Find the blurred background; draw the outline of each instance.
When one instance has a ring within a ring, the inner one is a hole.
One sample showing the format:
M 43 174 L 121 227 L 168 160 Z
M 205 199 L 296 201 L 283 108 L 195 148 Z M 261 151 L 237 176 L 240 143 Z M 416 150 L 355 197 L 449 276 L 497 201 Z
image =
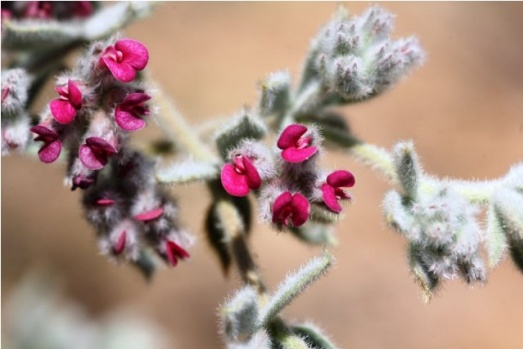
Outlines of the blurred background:
M 486 179 L 504 175 L 512 164 L 523 159 L 523 3 L 401 3 L 380 4 L 398 17 L 394 37 L 416 34 L 427 53 L 426 63 L 394 89 L 371 101 L 343 109 L 355 133 L 365 140 L 389 148 L 398 140 L 413 139 L 426 171 L 439 176 Z M 382 223 L 379 205 L 388 186 L 376 174 L 342 154 L 332 153 L 324 159 L 326 166 L 350 169 L 356 174 L 357 184 L 352 191 L 354 202 L 337 228 L 339 246 L 333 250 L 338 262 L 333 270 L 305 293 L 283 314 L 289 319 L 311 319 L 324 328 L 341 348 L 522 348 L 521 319 L 523 312 L 523 277 L 508 258 L 489 274 L 488 285 L 471 288 L 459 280 L 447 282 L 429 305 L 424 305 L 418 288 L 408 271 L 405 240 Z M 218 348 L 224 346 L 217 334 L 217 307 L 240 283 L 235 274 L 225 280 L 204 239 L 202 217 L 208 205 L 208 196 L 202 186 L 190 185 L 173 188 L 180 202 L 182 222 L 198 237 L 198 244 L 191 250 L 192 258 L 174 269 L 159 270 L 149 285 L 131 266 L 118 266 L 99 255 L 93 230 L 84 222 L 78 194 L 62 186 L 65 168 L 61 164 L 44 165 L 33 159 L 13 156 L 2 159 L 2 303 L 28 272 L 37 268 L 51 269 L 64 283 L 64 296 L 81 305 L 94 320 L 122 306 L 151 318 L 168 333 L 172 348 Z M 147 45 L 151 57 L 148 69 L 192 124 L 233 114 L 244 105 L 256 105 L 257 83 L 270 72 L 287 68 L 297 81 L 309 40 L 332 15 L 340 3 L 167 3 L 160 4 L 151 16 L 128 27 L 124 34 Z M 255 231 L 250 242 L 269 286 L 275 287 L 289 271 L 296 268 L 321 250 L 305 246 L 290 235 L 276 233 L 261 225 Z M 361 14 L 368 2 L 343 3 L 352 14 Z M 147 138 L 159 134 L 153 124 L 138 137 Z M 55 96 L 50 90 L 41 103 Z

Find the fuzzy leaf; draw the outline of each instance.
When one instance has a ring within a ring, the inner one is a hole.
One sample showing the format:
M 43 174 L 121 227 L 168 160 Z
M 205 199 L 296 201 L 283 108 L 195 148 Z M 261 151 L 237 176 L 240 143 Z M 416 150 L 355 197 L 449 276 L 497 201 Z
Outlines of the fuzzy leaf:
M 261 85 L 260 111 L 263 116 L 266 116 L 285 112 L 288 108 L 290 104 L 291 84 L 291 79 L 289 73 L 286 71 L 278 71 L 278 72 L 270 74 Z
M 12 49 L 17 50 L 34 50 L 37 48 L 46 49 L 63 46 L 74 41 L 82 38 L 82 27 L 74 22 L 60 22 L 52 20 L 47 21 L 25 20 L 21 21 L 13 20 L 8 20 L 2 22 L 2 48 L 8 50 Z
M 207 181 L 216 178 L 219 173 L 219 168 L 214 164 L 206 162 L 198 162 L 191 160 L 187 160 L 175 163 L 171 165 L 159 169 L 156 176 L 159 181 L 163 183 L 175 184 L 188 183 L 196 181 Z
M 487 227 L 485 236 L 488 255 L 489 265 L 492 268 L 496 266 L 501 260 L 506 250 L 507 246 L 507 238 L 504 233 L 502 221 L 500 219 L 499 215 L 496 211 L 495 207 L 492 204 L 489 208 L 487 216 Z
M 332 265 L 334 260 L 333 256 L 326 251 L 322 256 L 311 259 L 306 265 L 302 266 L 299 270 L 292 274 L 288 275 L 286 279 L 280 284 L 277 290 L 270 299 L 269 302 L 263 310 L 260 317 L 261 324 L 266 324 L 277 315 L 309 286 L 321 276 L 325 274 Z
M 292 234 L 296 236 L 299 239 L 309 244 L 314 245 L 322 246 L 323 245 L 334 246 L 338 243 L 333 233 L 333 224 L 325 224 L 313 222 L 309 222 L 309 223 L 300 227 L 293 227 L 289 228 Z
M 219 130 L 218 131 L 215 137 L 217 146 L 223 160 L 225 161 L 230 150 L 238 146 L 243 139 L 253 139 L 260 140 L 266 135 L 267 130 L 262 121 L 257 118 L 244 113 L 239 117 L 236 118 Z
M 257 292 L 251 287 L 247 286 L 237 291 L 235 295 L 230 298 L 222 307 L 220 311 L 222 332 L 223 332 L 229 341 L 240 341 L 244 342 L 250 340 L 257 329 L 259 309 Z
M 514 263 L 523 274 L 523 239 L 517 239 L 513 237 L 509 239 L 509 247 L 511 256 Z
M 387 192 L 383 200 L 382 207 L 383 213 L 385 220 L 386 224 L 393 228 L 397 231 L 404 234 L 407 233 L 412 225 L 412 221 L 413 219 L 404 206 L 402 202 L 402 198 L 398 192 L 392 190 Z
M 407 195 L 412 198 L 416 198 L 419 183 L 422 175 L 421 169 L 417 155 L 415 152 L 413 142 L 400 142 L 393 147 L 392 155 L 395 168 L 400 184 Z
M 303 324 L 301 325 L 296 325 L 291 328 L 292 332 L 304 339 L 307 343 L 316 349 L 336 349 L 336 346 L 324 335 L 320 329 L 315 326 L 311 324 Z
M 416 280 L 422 289 L 423 295 L 423 300 L 426 304 L 430 301 L 433 295 L 433 291 L 439 283 L 439 280 L 435 274 L 431 272 L 428 268 L 422 261 L 419 254 L 420 252 L 417 247 L 412 244 L 409 247 L 409 263 L 412 271 Z
M 217 203 L 215 202 L 210 207 L 207 213 L 207 216 L 205 224 L 207 238 L 210 245 L 218 257 L 224 274 L 227 275 L 230 269 L 232 259 L 229 246 L 230 242 L 219 219 L 219 217 L 216 211 Z
M 501 219 L 503 224 L 502 226 L 506 235 L 512 234 L 518 239 L 523 239 L 523 193 L 518 192 L 517 190 L 505 189 L 500 189 L 496 194 L 494 198 L 494 204 L 496 208 L 496 211 Z
M 153 258 L 148 250 L 142 249 L 140 252 L 137 260 L 133 261 L 133 265 L 140 271 L 147 281 L 151 280 L 156 268 L 156 265 Z

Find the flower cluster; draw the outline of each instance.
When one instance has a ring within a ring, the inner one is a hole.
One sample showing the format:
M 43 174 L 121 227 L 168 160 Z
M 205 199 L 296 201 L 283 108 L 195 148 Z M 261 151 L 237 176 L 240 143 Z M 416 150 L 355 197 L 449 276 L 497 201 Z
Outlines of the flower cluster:
M 148 103 L 151 98 L 136 75 L 147 66 L 149 56 L 147 48 L 139 42 L 131 39 L 121 39 L 94 43 L 73 70 L 59 77 L 56 89 L 58 97 L 50 102 L 42 114 L 40 123 L 30 129 L 38 136 L 34 139 L 43 143 L 38 152 L 40 160 L 45 163 L 56 162 L 65 147 L 68 151 L 68 168 L 66 182 L 73 190 L 79 188 L 84 190 L 83 202 L 87 220 L 96 227 L 102 253 L 114 257 L 120 257 L 138 263 L 146 257 L 151 249 L 173 266 L 177 265 L 178 260 L 190 257 L 187 248 L 191 245 L 192 237 L 177 226 L 177 210 L 171 198 L 159 187 L 152 172 L 154 163 L 138 152 L 131 150 L 127 140 L 131 132 L 145 128 L 147 117 L 151 115 L 151 109 Z
M 90 16 L 94 10 L 94 2 L 86 1 L 73 1 L 69 2 L 61 1 L 6 1 L 2 3 L 2 18 L 27 19 L 38 19 L 40 20 L 55 19 L 61 20 L 77 18 L 82 18 Z
M 311 216 L 313 207 L 334 214 L 338 214 L 343 210 L 339 202 L 350 199 L 349 195 L 343 188 L 353 187 L 355 181 L 354 177 L 350 171 L 341 170 L 330 172 L 323 171 L 317 166 L 316 161 L 321 151 L 321 138 L 317 129 L 312 126 L 308 127 L 300 124 L 291 124 L 282 131 L 277 141 L 277 150 L 271 151 L 258 141 L 247 139 L 243 140 L 237 147 L 229 152 L 229 162 L 224 165 L 221 172 L 221 179 L 224 189 L 231 195 L 240 197 L 248 195 L 251 190 L 256 192 L 259 200 L 259 204 L 262 220 L 272 222 L 278 230 L 282 230 L 283 226 L 292 227 L 299 227 L 306 223 Z
M 153 173 L 154 163 L 139 152 L 134 151 L 125 155 L 121 161 L 111 159 L 104 172 L 95 185 L 84 191 L 83 203 L 87 220 L 97 228 L 99 244 L 102 253 L 114 257 L 122 257 L 135 262 L 145 253 L 147 246 L 151 248 L 172 266 L 176 266 L 179 259 L 184 259 L 189 257 L 187 249 L 192 243 L 192 237 L 177 226 L 177 209 L 173 201 L 155 182 Z
M 60 155 L 64 144 L 79 156 L 70 157 L 70 172 L 72 171 L 73 189 L 79 185 L 74 184 L 83 174 L 102 169 L 108 162 L 109 158 L 117 155 L 126 141 L 127 131 L 134 131 L 145 127 L 144 118 L 150 114 L 150 109 L 146 103 L 150 98 L 140 83 L 134 81 L 137 71 L 144 70 L 149 58 L 148 51 L 143 44 L 131 39 L 123 39 L 116 41 L 114 45 L 99 43 L 93 44 L 85 57 L 81 59 L 74 69 L 58 78 L 56 90 L 58 97 L 52 101 L 42 115 L 40 124 L 30 130 L 38 136 L 35 140 L 44 142 L 39 151 L 40 160 L 46 163 L 54 162 Z

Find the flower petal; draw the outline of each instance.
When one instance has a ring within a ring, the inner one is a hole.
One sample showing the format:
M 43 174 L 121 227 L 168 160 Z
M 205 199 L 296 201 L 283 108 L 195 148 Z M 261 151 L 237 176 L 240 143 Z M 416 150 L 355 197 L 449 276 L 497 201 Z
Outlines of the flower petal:
M 89 145 L 85 144 L 80 147 L 79 153 L 79 157 L 82 163 L 88 168 L 92 170 L 98 170 L 103 168 L 107 164 L 108 160 L 106 155 L 102 153 L 98 152 L 93 152 L 92 148 Z
M 151 98 L 152 97 L 145 93 L 138 92 L 136 93 L 132 93 L 126 96 L 124 100 L 121 104 L 121 105 L 130 106 L 138 105 L 143 103 L 151 99 Z
M 277 144 L 278 148 L 282 149 L 286 149 L 290 147 L 296 146 L 297 143 L 301 136 L 305 134 L 308 130 L 306 126 L 299 124 L 292 124 L 287 127 L 281 134 L 278 140 Z
M 116 242 L 113 246 L 113 252 L 115 255 L 119 255 L 125 248 L 126 245 L 127 235 L 126 231 L 123 231 Z
M 138 214 L 133 217 L 137 220 L 146 222 L 147 221 L 153 220 L 160 217 L 164 212 L 163 208 L 160 207 L 155 209 Z
M 326 183 L 324 183 L 321 188 L 323 196 L 323 200 L 327 207 L 332 211 L 336 213 L 342 212 L 342 208 L 338 201 L 337 197 L 336 196 L 335 190 L 333 187 Z
M 110 206 L 114 204 L 115 204 L 115 200 L 106 198 L 101 198 L 96 201 L 96 204 L 99 206 Z
M 332 173 L 328 176 L 327 177 L 326 182 L 331 186 L 335 188 L 342 187 L 350 187 L 354 186 L 355 182 L 355 178 L 353 174 L 351 172 L 344 170 L 339 170 Z
M 261 185 L 261 178 L 257 170 L 251 161 L 247 157 L 243 156 L 242 158 L 243 160 L 243 164 L 245 168 L 245 174 L 247 181 L 248 187 L 251 189 L 258 189 Z
M 310 203 L 303 195 L 299 193 L 295 193 L 292 199 L 292 220 L 293 226 L 297 227 L 302 225 L 308 220 L 310 212 Z
M 56 99 L 50 102 L 50 107 L 51 113 L 56 121 L 62 124 L 68 124 L 73 121 L 77 113 L 76 109 L 72 106 L 68 100 Z
M 147 48 L 141 43 L 137 41 L 130 39 L 124 39 L 118 40 L 115 44 L 115 48 L 123 53 L 123 62 L 124 62 L 132 66 L 135 70 L 140 70 L 144 69 L 148 62 L 149 58 L 149 54 Z
M 38 152 L 38 155 L 41 161 L 45 163 L 51 163 L 55 161 L 59 156 L 61 152 L 62 146 L 62 145 L 61 141 L 57 140 L 50 143 L 47 143 L 42 146 Z
M 76 109 L 80 109 L 82 104 L 82 94 L 76 83 L 69 79 L 68 84 L 68 98 L 71 105 Z
M 136 72 L 134 68 L 129 64 L 125 62 L 118 63 L 107 57 L 103 57 L 101 58 L 109 70 L 116 79 L 122 82 L 129 82 L 133 81 L 136 76 Z
M 305 161 L 312 157 L 316 153 L 318 149 L 315 145 L 307 148 L 300 149 L 293 147 L 288 148 L 282 151 L 282 158 L 286 161 L 292 163 L 300 163 Z
M 37 140 L 41 140 L 45 142 L 45 143 L 49 143 L 54 141 L 58 139 L 58 137 L 57 133 L 53 130 L 48 128 L 48 127 L 41 125 L 38 125 L 31 127 L 30 131 L 37 134 L 38 135 Z
M 167 258 L 169 262 L 172 266 L 176 266 L 178 262 L 178 258 L 182 259 L 190 257 L 189 253 L 179 245 L 171 240 L 167 240 L 165 243 Z
M 242 197 L 248 195 L 250 189 L 248 184 L 248 180 L 246 175 L 238 173 L 235 169 L 234 165 L 228 163 L 223 166 L 221 173 L 221 181 L 223 186 L 227 193 L 233 196 Z
M 115 111 L 115 120 L 119 127 L 126 131 L 135 131 L 144 128 L 146 124 L 145 121 L 126 111 L 122 110 L 121 106 L 118 106 Z
M 281 223 L 286 224 L 288 219 L 291 212 L 292 194 L 289 192 L 285 192 L 276 198 L 276 199 L 272 207 L 272 212 L 273 214 L 272 219 L 273 223 Z
M 104 152 L 112 155 L 117 153 L 117 149 L 111 144 L 105 140 L 99 137 L 88 137 L 86 140 L 86 144 L 90 146 L 91 147 L 95 147 L 101 150 Z

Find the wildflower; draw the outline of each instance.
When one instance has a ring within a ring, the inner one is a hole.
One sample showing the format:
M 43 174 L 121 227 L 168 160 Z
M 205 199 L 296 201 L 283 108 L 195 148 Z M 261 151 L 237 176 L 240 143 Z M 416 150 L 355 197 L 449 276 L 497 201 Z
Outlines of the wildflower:
M 127 237 L 127 233 L 126 231 L 122 231 L 113 246 L 113 253 L 116 255 L 118 255 L 125 249 Z
M 167 258 L 169 262 L 173 267 L 177 265 L 178 261 L 178 259 L 184 259 L 190 257 L 189 253 L 183 248 L 178 244 L 171 240 L 166 240 L 165 243 L 165 251 Z
M 342 208 L 340 204 L 339 205 L 339 200 L 351 199 L 349 195 L 341 188 L 344 187 L 352 187 L 355 183 L 355 179 L 352 173 L 348 171 L 343 170 L 339 170 L 334 172 L 327 176 L 326 183 L 322 184 L 321 188 L 324 202 L 330 210 L 337 213 L 341 212 Z
M 297 227 L 303 225 L 308 219 L 310 212 L 310 205 L 308 200 L 304 196 L 299 193 L 295 193 L 294 195 L 287 191 L 278 196 L 275 201 L 272 208 L 272 219 L 273 223 L 289 226 L 291 221 L 293 226 Z
M 140 71 L 144 69 L 148 62 L 149 56 L 148 50 L 144 45 L 137 41 L 129 39 L 121 39 L 116 42 L 114 46 L 108 46 L 99 58 L 99 64 L 103 67 L 107 67 L 114 77 L 118 80 L 124 82 L 131 82 L 136 76 L 136 71 Z
M 285 129 L 281 134 L 278 140 L 277 145 L 279 149 L 282 149 L 282 158 L 286 161 L 292 163 L 300 163 L 307 160 L 313 156 L 318 150 L 317 146 L 312 146 L 312 136 L 304 137 L 308 130 L 306 126 L 298 124 L 292 124 Z
M 44 143 L 37 153 L 41 161 L 45 163 L 51 163 L 55 161 L 59 156 L 62 148 L 62 144 L 57 133 L 52 129 L 41 124 L 31 128 L 30 131 L 38 135 L 35 139 L 35 141 L 40 141 L 44 142 Z
M 144 93 L 132 93 L 126 96 L 122 103 L 117 106 L 115 110 L 115 119 L 118 126 L 127 131 L 133 131 L 141 129 L 145 126 L 145 121 L 140 117 L 149 115 L 149 108 L 143 104 L 152 97 Z
M 69 79 L 67 86 L 56 87 L 56 91 L 59 93 L 60 97 L 50 102 L 50 109 L 53 116 L 55 120 L 62 124 L 68 124 L 73 121 L 76 115 L 78 110 L 81 109 L 82 103 L 82 94 L 76 83 Z
M 114 145 L 111 144 L 107 141 L 99 137 L 88 137 L 85 144 L 80 147 L 79 156 L 82 163 L 88 168 L 92 170 L 98 170 L 104 167 L 107 163 L 110 156 L 116 154 L 117 150 Z
M 233 160 L 233 164 L 228 163 L 223 166 L 221 174 L 221 179 L 224 189 L 231 195 L 241 197 L 247 195 L 252 188 L 254 190 L 259 188 L 261 184 L 261 177 L 256 168 L 248 157 L 241 155 L 236 155 Z

